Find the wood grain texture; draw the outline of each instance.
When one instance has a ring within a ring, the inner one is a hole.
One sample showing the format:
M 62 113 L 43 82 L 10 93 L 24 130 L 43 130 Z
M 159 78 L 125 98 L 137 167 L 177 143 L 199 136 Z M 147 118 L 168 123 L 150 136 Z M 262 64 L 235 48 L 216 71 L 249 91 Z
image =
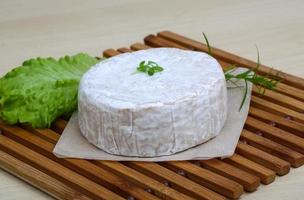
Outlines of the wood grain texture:
M 255 131 L 261 131 L 264 137 L 271 139 L 271 140 L 281 144 L 301 153 L 304 154 L 304 138 L 302 138 L 298 136 L 278 128 L 249 116 L 248 115 L 245 125 L 245 127 L 251 129 Z
M 21 161 L 10 155 L 0 150 L 0 158 L 1 168 L 5 170 L 27 182 L 33 185 L 52 196 L 56 198 L 64 199 L 65 200 L 71 199 L 86 200 L 91 199 L 82 194 L 78 191 L 67 186 L 59 181 L 48 175 L 40 171 L 29 165 L 25 164 Z
M 243 186 L 234 181 L 228 179 L 201 167 L 186 161 L 174 161 L 172 162 L 166 162 L 161 164 L 168 168 L 177 172 L 181 171 L 180 170 L 184 171 L 186 176 L 190 179 L 200 184 L 210 188 L 213 190 L 230 198 L 235 199 L 239 198 L 242 193 L 243 193 Z
M 53 155 L 52 151 L 55 146 L 55 144 L 59 138 L 59 134 L 55 133 L 57 135 L 57 139 L 55 142 L 51 142 L 46 138 L 44 136 L 32 134 L 32 133 L 17 127 L 9 126 L 4 124 L 0 124 L 0 126 L 3 131 L 5 136 L 18 142 L 42 154 L 66 167 L 71 169 L 77 172 L 82 174 L 93 181 L 98 183 L 113 191 L 126 197 L 132 196 L 138 199 L 147 200 L 155 200 L 159 199 L 143 190 L 143 189 L 131 184 L 127 181 L 103 169 L 98 167 L 94 164 L 86 160 L 78 159 L 59 159 Z M 49 138 L 52 138 L 52 135 L 49 135 Z M 36 131 L 39 129 L 35 129 Z
M 15 157 L 22 159 L 22 161 L 30 163 L 40 170 L 41 170 L 45 173 L 52 173 L 49 175 L 57 177 L 61 181 L 65 180 L 65 184 L 70 184 L 79 189 L 79 192 L 83 193 L 87 195 L 91 198 L 108 200 L 109 199 L 117 200 L 119 199 L 123 200 L 124 199 L 120 196 L 99 185 L 69 169 L 64 167 L 59 164 L 40 154 L 10 139 L 2 135 L 0 137 L 0 144 L 1 148 L 13 155 Z
M 294 167 L 298 167 L 303 165 L 304 163 L 304 155 L 297 152 L 287 147 L 264 137 L 258 135 L 246 130 L 243 130 L 241 135 L 241 139 L 244 139 L 248 144 L 278 157 L 289 162 Z
M 203 160 L 199 162 L 205 167 L 205 168 L 210 170 L 234 181 L 237 182 L 243 186 L 245 191 L 251 192 L 257 189 L 260 184 L 260 178 L 231 165 L 224 162 L 218 159 L 211 159 L 209 160 Z
M 268 168 L 264 167 L 264 166 L 250 160 L 236 153 L 232 156 L 224 159 L 224 161 L 241 169 L 257 176 L 261 178 L 260 179 L 263 184 L 267 184 L 272 183 L 275 179 L 275 177 L 276 173 Z
M 158 164 L 151 162 L 125 162 L 128 166 L 132 167 L 132 168 L 144 173 L 151 177 L 152 177 L 162 182 L 168 182 L 169 185 L 175 189 L 176 189 L 183 192 L 184 193 L 197 199 L 206 199 L 215 200 L 226 199 L 225 197 L 206 188 L 192 181 L 191 181 L 185 177 L 180 175 L 178 175 L 172 171 Z
M 266 167 L 274 171 L 279 175 L 284 175 L 290 172 L 290 165 L 288 162 L 281 159 L 263 151 L 242 142 L 238 142 L 236 150 L 236 153 L 241 155 L 249 159 Z
M 267 123 L 271 123 L 275 126 L 288 131 L 293 134 L 298 135 L 298 136 L 303 138 L 304 136 L 304 125 L 295 121 L 288 119 L 285 118 L 279 115 L 274 114 L 251 106 L 249 110 L 249 115 L 261 120 Z

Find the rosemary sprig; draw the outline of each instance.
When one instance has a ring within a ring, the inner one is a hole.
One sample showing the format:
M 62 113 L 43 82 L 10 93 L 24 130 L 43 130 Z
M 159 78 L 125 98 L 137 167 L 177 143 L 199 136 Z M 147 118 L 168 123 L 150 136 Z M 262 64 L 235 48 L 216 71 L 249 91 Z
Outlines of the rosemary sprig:
M 258 75 L 257 73 L 260 66 L 260 57 L 258 48 L 256 46 L 257 52 L 257 63 L 256 67 L 252 69 L 248 69 L 248 70 L 239 74 L 234 74 L 233 72 L 238 68 L 235 64 L 228 67 L 228 69 L 224 70 L 225 78 L 225 79 L 238 87 L 241 87 L 233 80 L 243 80 L 245 83 L 245 90 L 243 98 L 241 104 L 239 108 L 239 112 L 241 110 L 245 102 L 247 96 L 248 90 L 248 82 L 250 82 L 256 87 L 257 87 L 259 94 L 264 95 L 266 89 L 275 90 L 277 83 L 280 81 L 277 76 L 275 76 L 271 75 L 271 71 L 265 76 Z M 204 32 L 203 34 L 204 38 L 208 48 L 208 53 L 211 57 L 212 55 L 211 48 L 209 44 L 209 42 Z
M 147 73 L 149 76 L 153 76 L 155 73 L 160 72 L 164 70 L 160 65 L 153 61 L 141 61 L 138 66 L 137 69 L 138 73 L 139 72 Z
M 203 31 L 203 35 L 208 48 L 208 53 L 211 57 L 212 56 L 211 45 L 210 47 L 208 39 L 205 33 Z

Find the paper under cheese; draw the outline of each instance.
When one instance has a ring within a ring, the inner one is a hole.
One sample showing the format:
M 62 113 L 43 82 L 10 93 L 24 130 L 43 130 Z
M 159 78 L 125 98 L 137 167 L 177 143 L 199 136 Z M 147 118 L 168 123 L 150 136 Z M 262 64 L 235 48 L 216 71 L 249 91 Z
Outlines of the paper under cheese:
M 173 48 L 154 48 L 130 53 L 126 53 L 104 60 L 90 69 L 83 77 L 80 84 L 78 96 L 79 126 L 82 134 L 91 143 L 108 153 L 120 155 L 146 157 L 169 155 L 198 145 L 218 135 L 226 120 L 227 114 L 227 91 L 225 78 L 219 63 L 213 58 L 205 53 L 181 50 Z M 149 76 L 144 73 L 135 73 L 139 62 L 150 60 L 154 61 L 164 68 L 162 72 Z

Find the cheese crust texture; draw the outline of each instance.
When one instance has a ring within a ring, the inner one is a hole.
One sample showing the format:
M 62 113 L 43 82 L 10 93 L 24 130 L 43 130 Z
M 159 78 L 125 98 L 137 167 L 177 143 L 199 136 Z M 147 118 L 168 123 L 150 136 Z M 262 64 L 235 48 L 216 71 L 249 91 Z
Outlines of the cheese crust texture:
M 225 77 L 219 64 L 213 57 L 201 52 L 189 51 L 172 48 L 153 48 L 119 55 L 105 60 L 92 67 L 82 78 L 79 89 L 78 98 L 79 126 L 82 134 L 91 143 L 108 153 L 127 156 L 150 157 L 174 154 L 205 142 L 218 135 L 225 123 L 227 116 L 227 91 Z M 136 68 L 140 62 L 149 60 L 154 61 L 165 69 L 161 72 L 150 76 L 144 73 L 136 73 Z

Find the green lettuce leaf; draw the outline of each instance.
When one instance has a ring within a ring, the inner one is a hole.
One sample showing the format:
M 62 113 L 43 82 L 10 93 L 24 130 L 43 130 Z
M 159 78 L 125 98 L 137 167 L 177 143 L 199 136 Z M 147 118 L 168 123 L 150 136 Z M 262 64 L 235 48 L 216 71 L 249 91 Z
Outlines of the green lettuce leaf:
M 72 56 L 66 56 L 56 60 L 53 58 L 38 58 L 27 60 L 20 66 L 7 73 L 5 76 L 0 79 L 0 118 L 8 124 L 24 123 L 28 123 L 35 127 L 50 127 L 51 123 L 60 116 L 64 115 L 69 116 L 77 107 L 77 95 L 79 82 L 83 74 L 92 66 L 99 61 L 95 58 L 83 53 Z

